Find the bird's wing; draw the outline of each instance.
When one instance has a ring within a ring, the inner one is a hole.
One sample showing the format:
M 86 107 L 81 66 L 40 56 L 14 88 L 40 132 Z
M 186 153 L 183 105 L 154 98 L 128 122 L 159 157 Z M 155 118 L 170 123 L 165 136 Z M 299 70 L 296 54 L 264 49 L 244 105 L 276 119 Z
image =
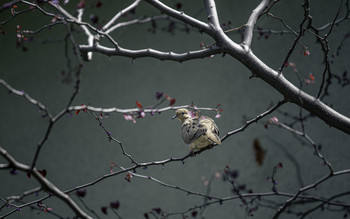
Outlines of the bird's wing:
M 219 131 L 218 127 L 212 119 L 208 117 L 203 117 L 199 122 L 200 125 L 204 127 L 208 130 L 206 133 L 206 134 L 208 138 L 209 139 L 217 144 L 221 144 L 221 141 L 219 135 Z
M 206 133 L 207 130 L 208 129 L 201 124 L 200 124 L 198 119 L 187 119 L 182 125 L 181 135 L 183 139 L 186 144 L 190 144 L 191 143 L 205 133 Z

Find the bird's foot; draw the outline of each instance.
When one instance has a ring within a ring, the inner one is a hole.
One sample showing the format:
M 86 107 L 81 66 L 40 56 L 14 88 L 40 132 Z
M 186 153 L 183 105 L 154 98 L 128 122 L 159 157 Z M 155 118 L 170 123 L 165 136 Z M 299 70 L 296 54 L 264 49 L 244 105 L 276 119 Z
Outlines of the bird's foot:
M 195 156 L 195 152 L 194 149 L 191 149 L 190 154 L 191 152 L 191 157 L 194 157 Z

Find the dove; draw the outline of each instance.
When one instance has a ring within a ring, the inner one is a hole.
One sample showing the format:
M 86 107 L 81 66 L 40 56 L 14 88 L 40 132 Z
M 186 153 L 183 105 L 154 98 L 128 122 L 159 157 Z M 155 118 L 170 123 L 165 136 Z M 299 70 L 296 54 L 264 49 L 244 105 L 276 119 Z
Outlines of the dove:
M 191 150 L 199 150 L 215 143 L 220 146 L 221 142 L 219 136 L 219 130 L 217 126 L 214 121 L 210 118 L 205 116 L 197 117 L 192 118 L 189 114 L 187 109 L 182 108 L 176 110 L 175 114 L 171 119 L 178 119 L 181 123 L 181 134 L 182 138 L 185 143 L 190 145 Z

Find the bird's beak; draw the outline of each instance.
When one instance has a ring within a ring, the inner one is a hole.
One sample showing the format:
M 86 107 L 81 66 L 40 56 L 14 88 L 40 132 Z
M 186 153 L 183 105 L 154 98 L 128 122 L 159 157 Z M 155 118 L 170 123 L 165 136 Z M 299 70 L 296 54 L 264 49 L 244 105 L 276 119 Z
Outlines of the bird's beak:
M 172 120 L 177 118 L 177 115 L 174 115 L 172 118 Z

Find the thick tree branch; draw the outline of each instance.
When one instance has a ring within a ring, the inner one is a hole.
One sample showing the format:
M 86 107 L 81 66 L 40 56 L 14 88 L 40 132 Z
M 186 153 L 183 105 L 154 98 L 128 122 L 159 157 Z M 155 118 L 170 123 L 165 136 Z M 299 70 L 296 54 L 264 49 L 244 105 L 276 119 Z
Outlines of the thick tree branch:
M 258 76 L 273 87 L 284 96 L 286 101 L 294 103 L 314 114 L 331 126 L 350 134 L 350 119 L 334 110 L 319 100 L 302 91 L 286 79 L 282 74 L 272 69 L 254 55 L 251 50 L 248 51 L 234 42 L 222 32 L 213 32 L 208 30 L 208 33 L 214 34 L 216 39 L 221 42 L 222 46 L 215 45 L 207 49 L 203 50 L 179 54 L 170 52 L 166 53 L 151 49 L 135 50 L 130 50 L 121 48 L 115 49 L 104 47 L 99 45 L 94 47 L 84 46 L 80 46 L 81 51 L 86 52 L 93 50 L 108 55 L 116 55 L 129 57 L 134 59 L 141 57 L 153 57 L 162 60 L 184 61 L 193 59 L 206 57 L 214 54 L 223 53 L 228 53 L 243 64 L 252 71 L 253 75 Z M 157 1 L 146 0 L 165 12 L 174 17 L 190 24 L 192 19 L 180 16 L 177 11 L 171 9 Z M 260 4 L 257 8 L 258 8 L 251 16 L 250 22 L 253 22 L 259 14 L 266 6 L 268 2 L 264 0 Z M 300 25 L 301 29 L 307 18 L 309 7 L 306 0 L 304 5 L 305 13 L 304 19 Z M 301 36 L 301 31 L 298 35 Z M 294 41 L 297 42 L 299 38 Z
M 84 110 L 86 109 L 90 111 L 96 112 L 99 113 L 111 113 L 113 112 L 126 114 L 131 113 L 135 113 L 140 112 L 140 109 L 138 108 L 123 109 L 115 107 L 109 108 L 103 108 L 85 105 L 81 106 L 72 106 L 67 109 L 70 111 Z M 182 105 L 180 106 L 171 106 L 160 108 L 145 108 L 144 107 L 143 112 L 148 113 L 159 113 L 171 110 L 174 110 L 182 108 L 194 109 L 194 106 L 190 105 Z M 201 107 L 195 107 L 196 110 L 211 111 L 215 111 L 215 108 Z
M 265 9 L 269 4 L 270 0 L 262 0 L 260 4 L 254 9 L 251 15 L 248 20 L 247 24 L 245 26 L 245 32 L 244 36 L 243 45 L 247 47 L 246 49 L 249 49 L 251 46 L 253 36 L 253 32 L 255 24 L 259 16 Z
M 133 59 L 144 57 L 151 57 L 156 58 L 160 60 L 169 60 L 181 62 L 194 59 L 209 57 L 212 55 L 222 53 L 221 47 L 215 45 L 211 47 L 201 50 L 193 51 L 189 51 L 185 53 L 164 52 L 156 50 L 150 48 L 146 49 L 136 50 L 125 49 L 121 47 L 115 48 L 109 48 L 101 45 L 89 46 L 84 45 L 80 45 L 80 50 L 84 53 L 92 51 L 98 52 L 110 56 L 120 56 L 129 57 Z
M 41 173 L 35 168 L 31 171 L 31 167 L 21 163 L 15 160 L 5 149 L 0 146 L 0 153 L 9 163 L 13 168 L 20 170 L 24 172 L 31 172 L 37 181 L 50 193 L 51 193 L 66 203 L 76 214 L 78 216 L 82 218 L 92 219 L 92 218 L 79 208 L 79 207 L 68 195 L 64 193 L 51 182 L 48 179 L 41 175 Z
M 216 5 L 214 0 L 204 0 L 204 4 L 208 15 L 208 19 L 209 23 L 214 31 L 222 31 L 219 20 L 217 12 Z
M 87 37 L 88 44 L 89 46 L 93 46 L 94 42 L 94 37 L 92 33 L 90 31 L 87 26 L 83 25 L 81 27 Z M 84 10 L 85 9 L 79 9 L 78 12 L 78 18 L 77 16 L 78 22 L 82 22 L 82 18 Z M 89 61 L 92 60 L 92 52 L 88 52 L 87 55 L 86 59 Z
M 240 57 L 235 53 L 230 52 L 231 55 L 235 57 L 245 65 L 249 69 L 256 75 L 262 79 L 273 87 L 283 95 L 286 101 L 294 103 L 300 106 L 321 119 L 329 125 L 338 129 L 346 133 L 350 134 L 350 119 L 331 108 L 318 99 L 302 91 L 290 82 L 281 74 L 274 70 L 269 67 L 259 59 L 251 52 L 245 53 L 240 53 Z
M 131 50 L 118 47 L 115 41 L 116 48 L 108 48 L 100 45 L 90 46 L 80 46 L 80 51 L 85 52 L 96 51 L 108 55 L 126 56 L 134 59 L 141 57 L 153 57 L 162 60 L 184 61 L 192 59 L 207 57 L 214 54 L 223 53 L 228 53 L 241 62 L 256 75 L 265 81 L 277 90 L 284 96 L 286 100 L 294 103 L 302 107 L 320 118 L 328 124 L 337 128 L 347 133 L 350 133 L 350 119 L 342 115 L 329 107 L 317 99 L 305 93 L 296 87 L 287 80 L 282 75 L 271 69 L 253 54 L 252 51 L 248 51 L 230 40 L 223 32 L 215 32 L 206 24 L 171 8 L 156 0 L 145 0 L 149 3 L 164 13 L 186 23 L 206 32 L 216 40 L 221 42 L 222 46 L 215 45 L 203 50 L 184 53 L 163 52 L 151 49 Z M 268 6 L 268 0 L 263 0 L 253 12 L 248 22 L 253 25 L 261 11 Z M 305 12 L 304 19 L 300 26 L 301 29 L 307 17 L 309 8 L 307 0 L 305 0 L 304 8 Z M 250 33 L 252 30 L 246 30 L 246 43 L 249 43 Z M 85 23 L 72 20 L 80 25 L 85 25 L 90 28 L 94 28 Z M 39 8 L 43 13 L 51 16 L 51 14 Z M 95 30 L 99 33 L 110 36 L 98 30 Z M 299 36 L 302 34 L 300 30 Z

